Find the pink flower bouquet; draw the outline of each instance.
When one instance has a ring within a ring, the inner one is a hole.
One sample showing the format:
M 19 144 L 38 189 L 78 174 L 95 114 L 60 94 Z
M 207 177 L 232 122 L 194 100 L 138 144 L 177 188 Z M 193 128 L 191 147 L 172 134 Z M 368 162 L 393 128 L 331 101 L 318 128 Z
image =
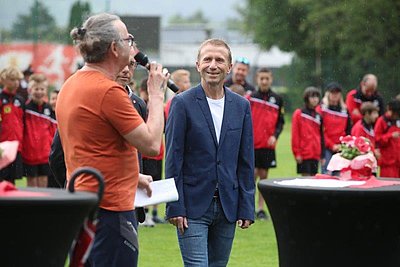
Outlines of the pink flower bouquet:
M 333 155 L 326 169 L 332 172 L 339 171 L 341 180 L 366 180 L 372 177 L 372 173 L 377 171 L 377 162 L 372 152 L 371 144 L 368 138 L 362 137 L 356 137 L 348 135 L 344 137 L 340 137 L 341 144 L 340 153 Z

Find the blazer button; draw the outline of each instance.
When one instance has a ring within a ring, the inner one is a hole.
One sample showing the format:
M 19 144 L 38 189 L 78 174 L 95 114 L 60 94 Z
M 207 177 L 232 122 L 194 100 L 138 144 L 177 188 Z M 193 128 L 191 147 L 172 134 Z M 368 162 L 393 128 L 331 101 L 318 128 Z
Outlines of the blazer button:
M 219 159 L 217 162 L 217 165 L 220 165 L 221 161 Z

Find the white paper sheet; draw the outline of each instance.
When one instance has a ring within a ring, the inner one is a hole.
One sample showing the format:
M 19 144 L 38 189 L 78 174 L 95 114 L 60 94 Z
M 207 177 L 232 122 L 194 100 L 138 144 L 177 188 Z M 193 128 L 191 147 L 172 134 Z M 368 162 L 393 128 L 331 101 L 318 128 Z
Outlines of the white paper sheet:
M 141 207 L 158 204 L 162 203 L 167 202 L 177 201 L 179 197 L 175 184 L 174 178 L 167 178 L 167 179 L 151 182 L 150 186 L 152 190 L 152 196 L 148 198 L 146 191 L 143 189 L 137 189 L 134 206 L 137 207 Z
M 364 181 L 347 181 L 332 179 L 307 179 L 297 178 L 295 179 L 278 181 L 274 181 L 274 183 L 281 185 L 294 186 L 304 186 L 315 187 L 334 188 L 340 188 L 347 187 L 353 185 L 362 185 L 366 182 Z

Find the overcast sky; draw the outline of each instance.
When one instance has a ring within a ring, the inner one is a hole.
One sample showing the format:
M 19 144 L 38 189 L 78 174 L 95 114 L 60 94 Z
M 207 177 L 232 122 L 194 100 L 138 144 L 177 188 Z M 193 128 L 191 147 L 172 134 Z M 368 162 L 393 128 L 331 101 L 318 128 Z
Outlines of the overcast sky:
M 106 11 L 120 15 L 143 15 L 162 16 L 162 25 L 166 25 L 169 17 L 176 14 L 180 14 L 185 17 L 192 14 L 198 10 L 202 10 L 204 15 L 210 22 L 215 23 L 223 22 L 229 17 L 234 17 L 239 16 L 235 10 L 235 6 L 240 5 L 244 5 L 245 0 L 153 0 L 87 0 L 90 4 L 92 12 L 97 13 Z M 0 28 L 10 29 L 18 14 L 27 14 L 35 0 L 0 0 Z M 49 10 L 51 15 L 56 19 L 58 26 L 67 26 L 70 14 L 71 5 L 77 0 L 41 0 Z M 83 3 L 85 0 L 81 0 Z

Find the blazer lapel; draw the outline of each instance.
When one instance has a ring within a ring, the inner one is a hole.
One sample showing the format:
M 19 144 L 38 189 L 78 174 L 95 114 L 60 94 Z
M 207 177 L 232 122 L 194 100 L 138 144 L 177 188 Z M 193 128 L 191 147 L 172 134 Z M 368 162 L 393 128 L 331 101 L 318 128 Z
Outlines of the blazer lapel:
M 211 113 L 208 104 L 203 88 L 202 88 L 200 84 L 196 89 L 196 100 L 199 105 L 201 109 L 210 131 L 215 145 L 218 146 L 217 138 L 216 135 Z
M 231 111 L 235 108 L 233 104 L 233 99 L 230 91 L 224 87 L 225 93 L 225 97 L 224 112 L 219 142 L 220 146 L 223 143 L 226 133 L 229 128 L 229 122 L 233 119 L 233 114 L 235 114 Z

